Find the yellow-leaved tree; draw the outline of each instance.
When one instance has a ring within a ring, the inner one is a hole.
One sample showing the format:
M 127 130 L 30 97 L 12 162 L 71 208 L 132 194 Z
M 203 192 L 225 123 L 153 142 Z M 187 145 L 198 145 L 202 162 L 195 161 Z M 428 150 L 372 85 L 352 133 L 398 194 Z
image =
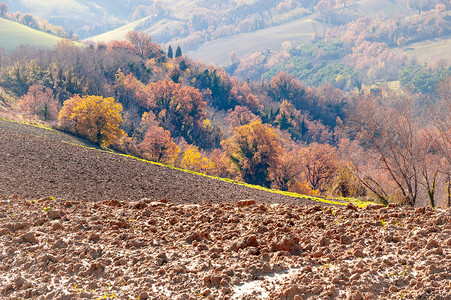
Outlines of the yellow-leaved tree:
M 103 146 L 108 146 L 124 134 L 123 130 L 119 127 L 124 123 L 121 114 L 123 109 L 121 104 L 116 102 L 114 98 L 105 98 L 101 96 L 82 96 L 76 95 L 64 103 L 58 118 L 60 127 L 73 133 L 86 138 L 93 142 Z
M 207 174 L 211 170 L 215 168 L 214 162 L 212 162 L 199 151 L 198 147 L 190 145 L 192 146 L 188 146 L 183 155 L 182 162 L 182 167 L 186 169 L 194 171 L 200 173 Z
M 221 142 L 221 146 L 226 150 L 231 160 L 237 168 L 241 176 L 241 179 L 248 183 L 269 187 L 271 183 L 270 173 L 274 173 L 274 169 L 277 167 L 282 150 L 281 140 L 275 130 L 270 126 L 262 123 L 259 119 L 248 124 L 234 128 L 232 137 L 228 140 Z

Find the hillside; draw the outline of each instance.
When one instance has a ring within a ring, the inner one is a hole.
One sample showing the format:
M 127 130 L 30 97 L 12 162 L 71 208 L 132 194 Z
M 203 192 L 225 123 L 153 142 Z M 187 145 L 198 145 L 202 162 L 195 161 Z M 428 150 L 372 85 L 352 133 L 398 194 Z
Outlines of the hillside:
M 0 139 L 2 143 L 0 158 L 0 249 L 8 249 L 0 253 L 0 298 L 61 299 L 196 299 L 200 298 L 223 299 L 297 299 L 300 294 L 306 299 L 365 299 L 433 298 L 444 299 L 451 297 L 451 210 L 374 205 L 360 209 L 351 204 L 337 207 L 266 192 L 187 173 L 99 150 L 69 144 L 73 139 L 65 134 L 0 119 Z
M 73 145 L 81 142 L 57 132 L 0 120 L 0 138 L 2 142 L 0 178 L 0 195 L 8 197 L 15 195 L 27 198 L 38 198 L 42 196 L 52 196 L 58 199 L 91 200 L 107 200 L 111 199 L 124 200 L 147 198 L 155 200 L 165 199 L 178 203 L 187 202 L 191 203 L 206 202 L 218 203 L 242 200 L 250 198 L 269 203 L 279 202 L 313 204 L 317 202 L 272 193 L 188 173 L 138 160 L 121 155 Z M 80 144 L 85 146 L 90 144 Z
M 319 1 L 308 2 L 302 1 L 295 5 L 288 1 L 271 1 L 266 3 L 254 1 L 223 3 L 219 1 L 169 1 L 154 3 L 150 1 L 94 1 L 88 0 L 40 1 L 28 0 L 12 1 L 5 1 L 10 7 L 10 11 L 20 10 L 44 18 L 57 25 L 62 25 L 67 31 L 78 33 L 81 37 L 91 41 L 100 41 L 123 40 L 127 32 L 131 30 L 145 31 L 153 36 L 154 40 L 167 46 L 171 44 L 180 44 L 183 50 L 194 58 L 202 59 L 206 63 L 224 66 L 228 64 L 229 54 L 234 51 L 240 57 L 245 58 L 254 53 L 270 50 L 279 52 L 284 41 L 290 41 L 293 47 L 309 41 L 314 32 L 321 33 L 338 24 L 343 24 L 364 16 L 391 18 L 398 16 L 409 18 L 418 13 L 421 4 L 414 2 L 407 4 L 401 0 L 388 1 L 362 0 L 345 2 L 344 7 L 335 0 L 329 3 L 337 3 L 336 8 L 314 9 Z M 423 50 L 411 51 L 409 47 L 400 54 L 407 54 L 409 58 L 415 58 L 423 62 Z M 446 46 L 435 48 L 434 55 L 447 57 Z M 425 39 L 420 47 L 435 46 L 434 39 Z M 424 4 L 425 9 L 431 8 Z
M 234 51 L 240 57 L 245 58 L 255 53 L 262 52 L 268 50 L 278 52 L 282 49 L 282 42 L 289 41 L 293 47 L 310 42 L 314 33 L 323 33 L 337 25 L 326 22 L 332 18 L 338 18 L 342 24 L 366 16 L 374 18 L 380 14 L 387 18 L 392 18 L 396 16 L 410 17 L 418 13 L 415 8 L 406 7 L 405 2 L 400 0 L 390 1 L 359 0 L 351 5 L 325 12 L 308 10 L 301 12 L 293 10 L 288 12 L 281 13 L 265 28 L 243 32 L 238 29 L 218 37 L 214 36 L 216 31 L 221 31 L 220 24 L 211 23 L 208 31 L 212 33 L 205 41 L 201 41 L 206 35 L 206 28 L 199 28 L 197 32 L 192 27 L 193 18 L 203 12 L 208 11 L 208 6 L 203 7 L 201 3 L 193 3 L 188 7 L 180 8 L 180 4 L 173 3 L 167 7 L 166 17 L 158 18 L 153 15 L 146 17 L 105 33 L 88 38 L 87 40 L 99 42 L 100 41 L 124 40 L 127 32 L 131 30 L 137 30 L 144 31 L 152 35 L 156 41 L 167 45 L 172 43 L 181 44 L 187 54 L 206 63 L 225 66 L 229 64 L 229 54 Z M 435 52 L 439 55 L 446 56 L 448 51 L 439 48 Z M 433 39 L 428 39 L 422 42 L 426 45 L 434 43 Z M 209 17 L 198 17 L 205 22 Z M 408 56 L 415 57 L 422 54 L 418 53 Z
M 86 39 L 86 41 L 99 42 L 101 42 L 117 40 L 121 41 L 126 39 L 126 36 L 128 32 L 136 30 L 136 29 L 147 21 L 147 18 L 144 18 L 128 24 L 113 30 L 106 32 L 102 34 L 90 37 Z
M 38 47 L 53 48 L 61 39 L 61 38 L 39 31 L 18 23 L 0 18 L 0 46 L 8 50 L 13 50 L 17 47 L 21 45 L 32 45 Z
M 427 64 L 431 62 L 440 58 L 447 60 L 449 62 L 451 62 L 451 51 L 449 51 L 451 44 L 451 37 L 449 34 L 448 36 L 429 39 L 423 41 L 411 43 L 404 46 L 400 47 L 394 49 L 395 53 L 406 55 L 410 59 L 418 61 L 419 64 Z
M 311 39 L 315 27 L 327 29 L 328 26 L 312 19 L 308 16 L 285 24 L 264 29 L 249 33 L 243 33 L 207 42 L 201 45 L 198 49 L 186 52 L 189 56 L 205 63 L 223 66 L 227 66 L 230 63 L 229 56 L 231 52 L 236 52 L 239 57 L 248 57 L 254 53 L 267 50 L 274 51 L 278 51 L 282 50 L 282 45 L 285 41 L 289 41 L 293 46 L 309 42 Z
M 106 31 L 122 25 L 126 24 L 129 16 L 129 9 L 128 5 L 131 1 L 102 1 L 80 0 L 49 0 L 45 1 L 29 0 L 3 0 L 9 7 L 11 12 L 19 11 L 23 13 L 29 13 L 35 16 L 46 19 L 53 24 L 63 26 L 67 32 L 71 31 L 77 33 L 81 33 L 82 38 L 85 26 L 98 28 L 92 30 L 101 30 Z

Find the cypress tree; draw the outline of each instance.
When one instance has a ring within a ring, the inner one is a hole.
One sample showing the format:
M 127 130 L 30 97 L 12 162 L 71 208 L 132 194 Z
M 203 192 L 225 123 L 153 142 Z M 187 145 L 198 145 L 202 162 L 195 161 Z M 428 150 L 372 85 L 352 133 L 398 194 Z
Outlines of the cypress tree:
M 171 58 L 172 60 L 173 56 L 173 50 L 171 44 L 168 49 L 168 58 Z
M 182 56 L 182 51 L 179 45 L 176 50 L 175 56 L 176 58 Z

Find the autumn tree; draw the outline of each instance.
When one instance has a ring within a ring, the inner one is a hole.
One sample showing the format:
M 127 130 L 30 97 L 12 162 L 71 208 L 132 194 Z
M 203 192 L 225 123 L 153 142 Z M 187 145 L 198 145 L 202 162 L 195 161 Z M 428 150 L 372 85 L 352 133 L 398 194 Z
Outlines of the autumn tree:
M 20 23 L 33 28 L 38 28 L 38 23 L 36 19 L 30 14 L 26 13 L 27 14 L 22 14 L 19 18 L 19 20 L 18 20 Z
M 147 87 L 149 94 L 148 104 L 150 109 L 153 109 L 159 123 L 165 130 L 169 130 L 174 137 L 182 137 L 190 143 L 192 143 L 197 140 L 202 132 L 203 122 L 206 116 L 205 111 L 206 103 L 203 99 L 202 94 L 196 89 L 192 87 L 186 86 L 166 80 L 150 83 Z
M 209 171 L 209 174 L 220 177 L 225 178 L 235 179 L 239 180 L 240 174 L 238 170 L 231 160 L 229 155 L 227 151 L 222 151 L 224 150 L 219 148 L 214 150 L 210 153 L 209 160 L 213 164 L 214 168 Z
M 319 190 L 322 194 L 327 190 L 336 173 L 337 169 L 338 155 L 337 157 L 336 151 L 332 146 L 325 144 L 312 143 L 308 147 L 302 148 L 299 154 L 301 159 L 301 165 L 304 173 L 304 177 L 312 190 Z
M 200 173 L 206 174 L 215 167 L 213 163 L 204 155 L 199 151 L 198 147 L 191 145 L 184 151 L 181 163 L 183 168 L 194 171 Z
M 115 97 L 119 102 L 123 104 L 125 109 L 129 109 L 135 107 L 142 110 L 150 108 L 148 102 L 150 97 L 149 92 L 146 88 L 144 84 L 137 79 L 133 74 L 126 75 L 119 69 L 116 75 L 114 84 L 115 90 Z
M 236 106 L 234 110 L 229 109 L 227 119 L 232 128 L 233 128 L 248 124 L 252 122 L 260 119 L 257 115 L 253 114 L 246 106 Z
M 280 72 L 277 76 L 272 79 L 270 83 L 270 87 L 268 91 L 269 96 L 276 101 L 281 102 L 285 100 L 293 104 L 298 108 L 300 108 L 296 104 L 297 100 L 304 94 L 303 87 L 300 81 L 296 79 L 291 75 L 289 75 L 285 72 Z
M 427 140 L 433 144 L 429 144 L 436 150 L 431 153 L 437 155 L 439 155 L 442 161 L 440 164 L 439 173 L 444 177 L 446 189 L 446 197 L 444 202 L 447 207 L 451 207 L 451 129 L 451 122 L 448 117 L 451 113 L 451 75 L 438 84 L 437 91 L 439 98 L 432 106 L 428 115 L 434 116 L 431 120 L 432 125 L 424 130 L 427 134 Z M 435 183 L 435 179 L 436 173 L 432 173 L 434 179 L 431 183 Z
M 415 206 L 419 193 L 419 187 L 421 175 L 421 156 L 422 150 L 418 138 L 419 125 L 417 115 L 418 113 L 414 98 L 407 94 L 403 95 L 393 95 L 389 98 L 385 98 L 379 99 L 375 97 L 371 97 L 366 99 L 361 99 L 357 105 L 357 109 L 354 120 L 355 122 L 353 127 L 356 133 L 356 137 L 366 150 L 369 156 L 374 156 L 379 168 L 387 172 L 402 196 L 404 203 Z M 368 174 L 362 181 L 367 187 L 373 191 L 379 190 L 382 185 L 378 180 Z M 379 193 L 380 198 L 385 198 L 385 192 Z
M 52 90 L 51 89 L 38 84 L 35 84 L 30 87 L 27 94 L 21 97 L 19 104 L 21 108 L 28 112 L 37 116 L 44 120 L 53 120 L 57 119 L 59 106 L 58 102 L 55 98 Z
M 287 191 L 299 180 L 299 176 L 301 173 L 301 163 L 299 155 L 299 150 L 297 146 L 290 149 L 285 149 L 281 154 L 278 162 L 273 172 L 274 181 L 272 187 L 283 191 Z
M 124 134 L 120 127 L 123 123 L 122 114 L 122 105 L 116 102 L 114 98 L 105 98 L 101 96 L 85 96 L 81 97 L 76 95 L 65 102 L 63 107 L 60 112 L 59 117 L 59 121 L 60 127 L 83 137 L 85 137 L 91 141 L 103 146 L 108 146 Z
M 161 59 L 164 57 L 163 52 L 161 48 L 158 44 L 154 43 L 151 35 L 141 31 L 129 31 L 126 36 L 127 40 L 135 47 L 137 53 L 140 57 L 149 59 L 152 58 Z
M 271 182 L 269 175 L 271 170 L 277 165 L 282 149 L 280 140 L 275 130 L 268 125 L 261 124 L 261 121 L 254 121 L 254 122 L 235 128 L 232 137 L 220 144 L 228 151 L 230 158 L 241 174 L 241 179 L 248 183 L 269 187 Z
M 153 125 L 148 129 L 146 133 L 143 141 L 139 144 L 139 148 L 142 152 L 144 157 L 149 160 L 170 165 L 174 165 L 180 152 L 179 148 L 173 141 L 171 137 L 170 132 L 160 127 Z

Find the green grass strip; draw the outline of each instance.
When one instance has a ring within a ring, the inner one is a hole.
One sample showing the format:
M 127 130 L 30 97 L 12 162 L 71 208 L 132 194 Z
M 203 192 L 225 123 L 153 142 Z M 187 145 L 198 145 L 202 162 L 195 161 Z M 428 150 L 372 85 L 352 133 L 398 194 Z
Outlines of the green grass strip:
M 62 132 L 60 131 L 50 127 L 33 123 L 31 123 L 23 121 L 14 120 L 8 119 L 1 117 L 0 116 L 0 120 L 7 122 L 10 122 L 25 125 L 34 127 L 51 131 L 53 131 Z
M 276 194 L 279 194 L 295 198 L 305 199 L 328 204 L 339 205 L 345 206 L 349 203 L 351 203 L 358 207 L 363 208 L 371 204 L 375 204 L 372 202 L 364 201 L 354 198 L 346 198 L 342 197 L 336 198 L 336 200 L 341 200 L 344 202 L 334 201 L 335 199 L 327 199 L 322 198 L 313 196 L 304 195 L 292 192 L 289 192 L 266 188 L 261 186 L 249 184 L 231 179 L 212 176 L 206 174 L 184 169 L 173 166 L 146 160 L 141 158 L 122 153 L 114 152 L 115 154 L 127 157 L 133 159 L 149 163 L 160 166 L 169 168 L 191 174 L 201 176 L 212 179 L 228 182 L 234 184 L 251 188 L 268 192 Z

